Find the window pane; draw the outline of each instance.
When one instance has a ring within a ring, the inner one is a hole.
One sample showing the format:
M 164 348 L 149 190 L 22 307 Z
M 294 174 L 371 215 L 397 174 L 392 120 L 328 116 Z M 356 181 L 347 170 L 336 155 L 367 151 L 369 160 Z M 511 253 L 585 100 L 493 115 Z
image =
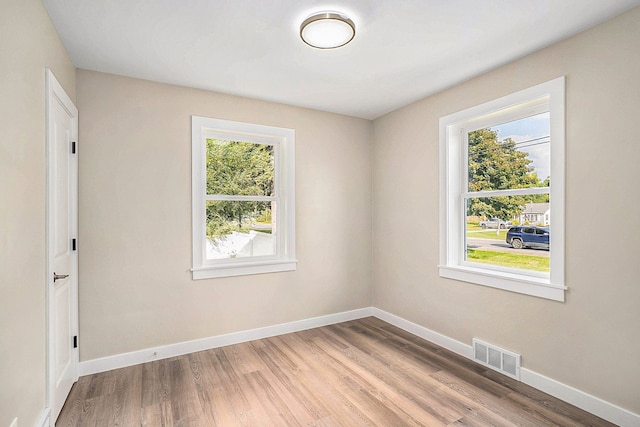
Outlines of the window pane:
M 549 186 L 550 176 L 550 133 L 549 112 L 474 131 L 468 133 L 468 191 L 495 190 Z
M 207 143 L 207 156 L 206 160 L 207 174 L 207 195 L 237 195 L 270 196 L 274 195 L 274 145 L 213 139 L 208 138 Z
M 221 259 L 242 257 L 275 255 L 276 251 L 275 244 L 275 202 L 231 201 L 206 201 L 206 231 L 207 235 L 206 254 L 206 259 Z
M 550 203 L 542 201 L 549 195 L 530 195 L 526 196 L 515 196 L 476 198 L 466 199 L 467 215 L 465 223 L 466 248 L 465 261 L 542 272 L 549 272 L 549 254 L 550 224 L 544 220 L 549 218 Z

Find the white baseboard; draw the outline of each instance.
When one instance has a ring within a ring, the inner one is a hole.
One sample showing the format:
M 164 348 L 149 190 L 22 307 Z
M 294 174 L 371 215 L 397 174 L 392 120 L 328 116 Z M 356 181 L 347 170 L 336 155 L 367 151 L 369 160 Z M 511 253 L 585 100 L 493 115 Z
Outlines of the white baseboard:
M 525 368 L 520 368 L 521 382 L 526 384 L 615 424 L 621 427 L 640 427 L 640 415 L 634 413 L 567 385 Z M 473 359 L 473 351 L 472 347 L 446 336 L 384 311 L 374 307 L 372 315 L 397 327 L 470 359 Z
M 373 307 L 373 316 L 408 332 L 465 357 L 471 359 L 473 356 L 473 347 L 465 344 L 446 336 L 387 312 Z
M 41 416 L 38 421 L 34 424 L 34 427 L 50 427 L 50 408 L 46 407 L 48 408 L 45 408 Z
M 79 375 L 83 376 L 153 361 L 235 344 L 304 330 L 372 316 L 372 307 L 360 309 L 281 324 L 205 338 L 196 340 L 162 346 L 85 361 L 79 363 Z
M 600 417 L 621 427 L 640 427 L 640 415 L 631 412 L 625 409 L 562 383 L 527 369 L 521 368 L 521 381 L 537 389 Z
M 338 323 L 373 316 L 408 332 L 470 359 L 473 359 L 473 350 L 471 346 L 387 312 L 374 307 L 369 307 L 356 310 L 233 333 L 153 348 L 80 362 L 78 373 L 82 376 L 152 361 L 173 357 L 190 353 L 304 330 Z M 640 415 L 636 414 L 562 383 L 521 367 L 521 381 L 529 385 L 622 427 L 640 427 Z M 39 424 L 35 427 L 48 427 L 48 424 Z

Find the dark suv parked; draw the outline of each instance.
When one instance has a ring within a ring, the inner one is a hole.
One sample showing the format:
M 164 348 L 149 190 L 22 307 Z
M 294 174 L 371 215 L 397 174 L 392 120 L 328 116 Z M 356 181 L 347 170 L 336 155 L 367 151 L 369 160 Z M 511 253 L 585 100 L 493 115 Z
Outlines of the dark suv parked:
M 549 249 L 549 228 L 533 226 L 516 226 L 509 229 L 506 236 L 506 242 L 516 249 L 520 249 L 524 247 Z

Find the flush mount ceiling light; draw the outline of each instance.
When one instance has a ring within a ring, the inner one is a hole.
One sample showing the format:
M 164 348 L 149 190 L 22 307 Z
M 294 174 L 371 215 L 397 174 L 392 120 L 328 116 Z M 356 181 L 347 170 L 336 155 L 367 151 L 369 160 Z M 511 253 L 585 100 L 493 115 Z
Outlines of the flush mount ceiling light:
M 300 27 L 300 38 L 307 44 L 313 47 L 321 49 L 331 49 L 343 46 L 350 42 L 355 37 L 355 25 L 351 19 L 341 13 L 335 12 L 321 12 L 312 15 L 303 21 Z

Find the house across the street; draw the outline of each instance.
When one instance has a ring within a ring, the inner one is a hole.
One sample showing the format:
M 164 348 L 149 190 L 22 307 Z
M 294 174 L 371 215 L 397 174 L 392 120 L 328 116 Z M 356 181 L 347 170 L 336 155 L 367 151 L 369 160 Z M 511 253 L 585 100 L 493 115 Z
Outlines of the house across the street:
M 520 219 L 519 217 L 520 224 L 524 224 L 541 225 L 548 226 L 550 223 L 550 203 L 529 203 L 525 205 L 525 209 L 520 213 Z

